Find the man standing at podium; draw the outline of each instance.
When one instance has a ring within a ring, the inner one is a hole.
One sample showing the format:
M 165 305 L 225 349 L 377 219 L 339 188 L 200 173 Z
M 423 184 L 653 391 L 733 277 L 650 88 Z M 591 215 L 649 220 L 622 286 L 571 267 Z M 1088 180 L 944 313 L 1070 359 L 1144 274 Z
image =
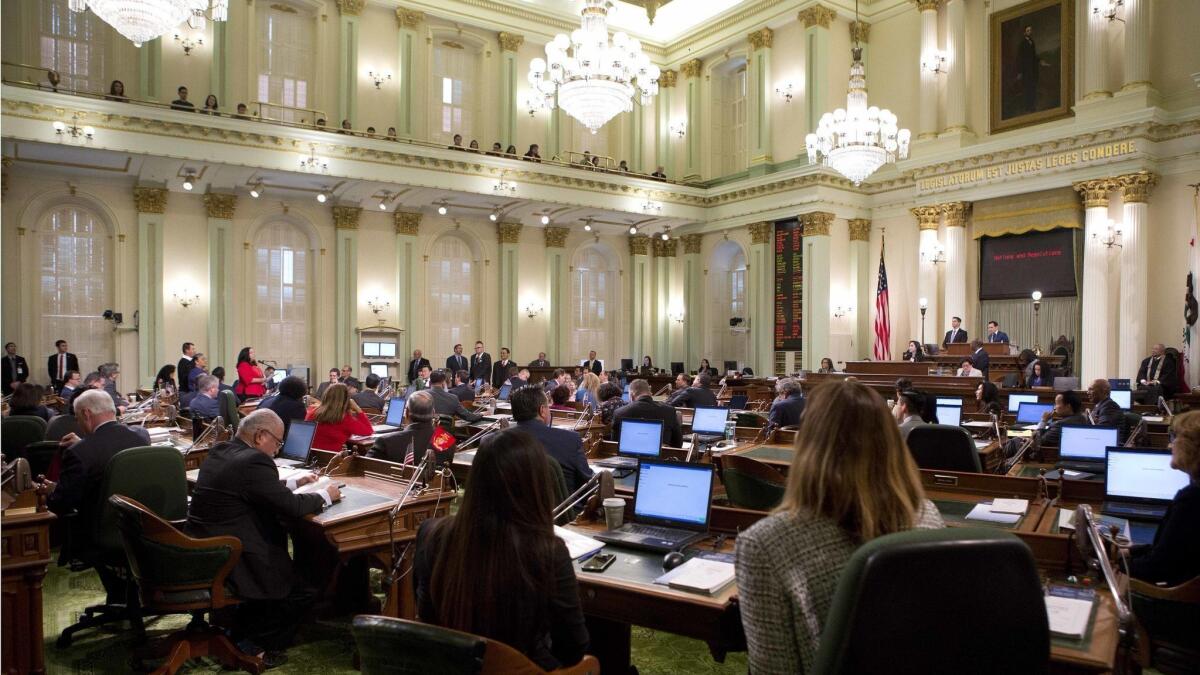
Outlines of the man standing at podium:
M 951 322 L 952 328 L 945 333 L 942 345 L 944 347 L 952 343 L 964 343 L 968 342 L 968 334 L 966 330 L 960 328 L 961 324 L 961 317 L 953 316 Z
M 1009 335 L 999 330 L 998 323 L 995 321 L 989 321 L 987 325 L 988 331 L 988 342 L 995 343 L 1010 343 Z

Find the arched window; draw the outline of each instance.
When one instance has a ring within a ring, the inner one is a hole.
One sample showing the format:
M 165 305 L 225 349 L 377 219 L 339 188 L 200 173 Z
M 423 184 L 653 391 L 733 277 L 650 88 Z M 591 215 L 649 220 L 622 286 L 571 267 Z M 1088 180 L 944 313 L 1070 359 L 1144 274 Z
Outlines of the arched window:
M 711 346 L 710 364 L 720 369 L 719 363 L 725 361 L 745 362 L 748 357 L 748 342 L 747 333 L 729 325 L 729 319 L 734 317 L 747 318 L 746 286 L 746 257 L 741 247 L 732 241 L 723 241 L 715 248 L 709 273 Z
M 469 344 L 479 338 L 477 299 L 477 264 L 471 248 L 467 241 L 455 234 L 445 234 L 434 242 L 428 265 L 428 333 L 425 353 L 438 354 L 450 354 L 455 343 Z
M 585 358 L 590 350 L 595 350 L 606 363 L 615 363 L 614 344 L 614 329 L 617 324 L 618 270 L 612 255 L 607 247 L 600 245 L 589 245 L 578 250 L 572 259 L 570 310 L 571 314 L 568 362 Z
M 95 212 L 81 205 L 69 204 L 53 208 L 45 214 L 39 226 L 39 286 L 38 299 L 41 309 L 39 344 L 51 344 L 58 339 L 65 339 L 85 370 L 93 370 L 101 364 L 113 360 L 113 331 L 101 314 L 107 309 L 112 309 L 111 294 L 110 240 L 107 228 Z
M 254 319 L 253 345 L 260 359 L 272 359 L 281 364 L 310 364 L 310 346 L 309 331 L 312 299 L 310 287 L 311 246 L 307 235 L 291 222 L 277 221 L 265 225 L 258 231 L 254 244 L 255 255 L 254 266 L 256 301 Z
M 463 135 L 463 146 L 466 147 L 476 134 L 475 122 L 478 115 L 479 100 L 478 96 L 481 61 L 478 49 L 470 45 L 455 40 L 435 38 L 432 63 L 431 122 L 431 132 L 432 140 L 450 145 L 455 134 Z M 488 139 L 478 139 L 484 151 L 490 147 Z
M 310 94 L 315 74 L 315 23 L 313 15 L 290 4 L 257 2 L 260 52 L 258 63 L 257 101 L 292 108 L 313 108 Z M 306 121 L 315 124 L 315 119 L 308 119 L 305 113 L 264 105 L 263 116 L 294 122 Z M 338 121 L 329 121 L 329 126 L 337 126 Z
M 64 89 L 103 93 L 108 92 L 106 48 L 112 31 L 91 11 L 78 13 L 69 11 L 67 0 L 55 0 L 38 3 L 40 34 L 39 48 L 40 66 L 58 71 L 61 77 L 60 88 Z
M 746 167 L 747 74 L 745 59 L 735 59 L 717 69 L 714 73 L 714 130 L 717 141 L 714 145 L 717 152 L 714 164 L 717 177 L 743 171 Z

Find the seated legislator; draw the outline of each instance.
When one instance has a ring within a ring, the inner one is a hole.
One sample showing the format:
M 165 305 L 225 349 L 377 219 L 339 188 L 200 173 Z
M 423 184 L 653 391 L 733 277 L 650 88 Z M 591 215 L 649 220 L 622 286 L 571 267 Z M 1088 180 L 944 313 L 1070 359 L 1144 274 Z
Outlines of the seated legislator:
M 454 372 L 454 376 L 455 386 L 447 390 L 459 399 L 463 404 L 473 403 L 475 398 L 475 391 L 469 381 L 469 372 L 464 369 L 460 369 Z
M 457 515 L 423 521 L 418 530 L 413 568 L 418 620 L 503 642 L 526 655 L 540 667 L 549 670 L 576 664 L 586 653 L 589 637 L 581 607 L 577 578 L 565 544 L 554 534 L 551 512 L 555 505 L 550 464 L 533 437 L 520 428 L 511 428 L 486 437 L 476 455 Z
M 317 387 L 316 398 L 321 399 L 323 398 L 325 393 L 330 386 L 339 382 L 340 380 L 340 370 L 337 368 L 331 368 L 328 373 L 328 377 L 327 381 L 323 382 Z
M 925 396 L 919 392 L 911 390 L 906 390 L 900 394 L 892 411 L 902 440 L 906 441 L 907 437 L 913 428 L 927 424 L 922 417 L 922 412 L 925 406 Z
M 588 408 L 594 411 L 598 409 L 599 405 L 598 391 L 601 383 L 599 376 L 590 371 L 585 371 L 581 382 L 575 393 L 574 400 L 578 403 L 582 403 L 586 404 Z
M 821 634 L 844 566 L 858 547 L 876 537 L 911 529 L 933 529 L 945 526 L 935 506 L 925 498 L 916 466 L 879 394 L 857 382 L 826 382 L 810 393 L 806 414 L 822 423 L 803 425 L 795 438 L 796 453 L 783 500 L 773 515 L 761 520 L 738 536 L 736 572 L 741 615 L 747 640 L 750 673 L 811 673 Z
M 306 394 L 307 387 L 304 380 L 297 376 L 287 376 L 278 386 L 278 393 L 274 396 L 265 399 L 259 404 L 258 409 L 266 409 L 275 412 L 281 419 L 283 423 L 285 436 L 290 427 L 290 423 L 295 420 L 304 420 L 308 411 L 303 401 Z
M 795 426 L 800 424 L 805 405 L 805 401 L 799 381 L 786 377 L 780 379 L 775 386 L 777 396 L 771 406 L 768 419 L 769 426 L 776 428 L 784 426 Z
M 983 414 L 998 415 L 1002 414 L 1003 410 L 999 400 L 999 388 L 992 382 L 980 382 L 976 389 L 977 412 Z
M 418 464 L 424 456 L 426 451 L 432 447 L 431 443 L 436 427 L 434 421 L 437 416 L 434 410 L 433 395 L 429 389 L 421 392 L 416 392 L 407 399 L 405 413 L 411 421 L 403 430 L 378 436 L 367 456 L 399 463 Z
M 951 320 L 951 329 L 946 332 L 942 344 L 943 348 L 952 343 L 965 343 L 969 341 L 967 330 L 961 328 L 961 317 L 954 316 Z
M 306 412 L 305 420 L 317 422 L 312 448 L 336 452 L 340 452 L 351 436 L 359 435 L 364 436 L 373 434 L 373 428 L 368 417 L 349 396 L 348 389 L 344 383 L 334 383 L 328 388 L 319 406 Z
M 558 368 L 553 371 L 552 377 L 547 379 L 542 386 L 545 393 L 549 396 L 554 389 L 560 386 L 566 386 L 573 381 L 570 374 L 564 368 Z
M 37 416 L 48 422 L 52 415 L 48 408 L 41 404 L 43 390 L 41 386 L 27 382 L 21 382 L 16 384 L 10 400 L 10 409 L 8 415 Z
M 570 384 L 555 386 L 550 392 L 550 402 L 549 409 L 554 410 L 572 412 L 576 411 L 575 406 L 570 403 L 572 394 Z
M 817 371 L 819 374 L 830 374 L 838 372 L 831 358 L 827 357 L 821 358 L 820 366 Z
M 1191 478 L 1191 482 L 1176 493 L 1161 524 L 1155 534 L 1153 543 L 1147 547 L 1134 547 L 1131 571 L 1133 577 L 1155 584 L 1177 585 L 1200 575 L 1200 411 L 1189 411 L 1174 417 L 1171 426 L 1171 468 L 1184 472 Z
M 265 652 L 267 666 L 276 666 L 286 661 L 285 651 L 317 595 L 293 573 L 284 521 L 318 513 L 341 497 L 336 484 L 311 494 L 294 494 L 291 489 L 317 479 L 313 473 L 283 482 L 272 459 L 283 445 L 283 422 L 270 410 L 255 410 L 241 420 L 235 438 L 213 445 L 201 466 L 191 499 L 186 530 L 195 537 L 235 536 L 242 542 L 242 555 L 228 579 L 242 603 L 237 608 L 231 632 L 241 651 L 255 655 Z
M 1123 419 L 1123 412 L 1119 405 L 1110 398 L 1111 386 L 1107 379 L 1099 378 L 1092 383 L 1088 390 L 1092 405 L 1089 416 L 1093 424 L 1100 426 L 1119 427 Z
M 1031 365 L 1030 375 L 1026 380 L 1026 386 L 1030 388 L 1045 387 L 1053 387 L 1053 377 L 1047 370 L 1043 363 L 1039 360 L 1034 360 Z
M 529 368 L 541 368 L 550 367 L 550 364 L 546 357 L 546 352 L 539 352 L 538 358 L 532 361 L 528 365 Z
M 205 418 L 214 418 L 221 415 L 217 398 L 219 387 L 219 381 L 215 376 L 206 374 L 197 379 L 197 394 L 192 398 L 189 407 L 194 416 Z
M 702 373 L 707 373 L 710 377 L 716 377 L 718 374 L 716 368 L 712 367 L 708 359 L 702 358 L 697 370 L 697 374 Z
M 510 400 L 513 418 L 517 427 L 532 436 L 561 467 L 566 481 L 568 493 L 572 493 L 593 477 L 593 472 L 587 462 L 579 432 L 554 428 L 551 424 L 550 405 L 541 389 L 535 386 L 520 389 L 512 393 Z
M 649 355 L 645 355 L 638 371 L 641 375 L 645 376 L 654 374 L 656 371 L 652 359 Z
M 447 390 L 446 372 L 439 370 L 429 375 L 430 386 L 428 390 L 432 396 L 435 410 L 438 415 L 446 415 L 453 416 L 471 423 L 479 421 L 484 416 L 472 412 L 466 409 L 459 398 Z
M 65 378 L 63 385 L 57 393 L 59 397 L 66 401 L 70 401 L 74 394 L 81 386 L 82 382 L 82 376 L 80 372 L 72 370 L 67 372 Z
M 365 382 L 365 388 L 352 396 L 353 400 L 358 404 L 360 408 L 369 408 L 377 410 L 382 410 L 384 406 L 384 400 L 375 391 L 379 386 L 381 379 L 377 374 L 373 373 L 367 375 Z
M 600 401 L 599 411 L 601 422 L 607 425 L 611 424 L 615 413 L 624 403 L 622 399 L 622 389 L 620 385 L 610 381 L 601 385 L 598 390 L 598 397 Z
M 682 447 L 682 433 L 680 421 L 674 408 L 667 404 L 654 401 L 647 380 L 637 379 L 629 383 L 630 402 L 618 409 L 613 416 L 610 440 L 619 442 L 621 423 L 625 419 L 659 420 L 663 422 L 663 444 L 675 448 Z
M 969 357 L 962 360 L 960 367 L 956 372 L 955 375 L 959 377 L 983 377 L 983 372 L 974 367 L 974 361 Z
M 1067 425 L 1090 425 L 1088 418 L 1082 414 L 1082 401 L 1076 392 L 1068 390 L 1056 395 L 1053 409 L 1045 414 L 1039 426 L 1041 430 L 1038 435 L 1039 444 L 1046 446 L 1058 446 L 1061 441 L 1062 426 Z
M 914 363 L 929 360 L 921 344 L 914 340 L 910 340 L 906 350 L 902 356 L 902 360 L 914 362 Z
M 716 394 L 708 388 L 712 378 L 707 373 L 699 373 L 692 381 L 691 386 L 675 392 L 666 403 L 674 407 L 694 408 L 699 407 L 713 407 L 717 406 Z
M 98 369 L 98 371 L 104 379 L 104 390 L 109 393 L 119 413 L 123 414 L 125 410 L 129 405 L 128 401 L 117 392 L 117 379 L 121 373 L 119 364 L 115 363 L 107 363 L 101 365 Z
M 1173 397 L 1178 387 L 1178 368 L 1175 359 L 1165 350 L 1165 346 L 1161 343 L 1157 343 L 1152 347 L 1151 354 L 1142 361 L 1136 377 L 1136 386 L 1141 389 L 1146 389 L 1155 397 L 1160 394 L 1165 398 L 1169 399 Z M 1156 404 L 1156 400 L 1149 400 L 1148 404 Z
M 529 367 L 514 368 L 510 368 L 510 376 L 508 382 L 511 389 L 516 389 L 528 385 L 531 377 Z

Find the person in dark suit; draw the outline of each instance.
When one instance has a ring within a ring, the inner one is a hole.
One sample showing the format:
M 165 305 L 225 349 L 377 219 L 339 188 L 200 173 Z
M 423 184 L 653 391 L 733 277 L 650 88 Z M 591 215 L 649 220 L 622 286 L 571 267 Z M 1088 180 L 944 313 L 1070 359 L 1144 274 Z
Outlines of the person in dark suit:
M 991 343 L 1010 343 L 1009 335 L 999 330 L 998 323 L 994 320 L 988 322 L 987 327 L 988 332 L 987 341 Z
M 456 373 L 461 370 L 467 370 L 469 367 L 469 361 L 463 354 L 463 346 L 460 344 L 455 344 L 453 350 L 453 354 L 446 359 L 446 370 L 452 373 Z
M 599 376 L 602 371 L 603 373 L 603 363 L 597 359 L 597 352 L 593 350 L 589 352 L 589 356 L 583 365 L 585 371 L 589 371 Z
M 263 399 L 259 404 L 258 409 L 272 410 L 283 421 L 285 438 L 290 426 L 291 422 L 295 420 L 304 420 L 307 413 L 307 409 L 303 402 L 307 387 L 304 380 L 297 376 L 289 376 L 279 383 L 277 395 Z
M 799 382 L 792 378 L 781 378 L 776 385 L 777 397 L 771 406 L 767 423 L 772 427 L 791 426 L 800 424 L 805 404 L 803 393 Z
M 432 394 L 435 411 L 440 415 L 450 415 L 469 422 L 476 422 L 482 419 L 482 415 L 476 414 L 468 410 L 462 405 L 462 401 L 455 395 L 450 393 L 447 389 L 446 375 L 444 371 L 439 370 L 430 375 L 430 386 L 428 390 Z
M 973 350 L 971 357 L 975 368 L 981 371 L 985 380 L 988 378 L 990 362 L 990 357 L 984 349 L 982 341 L 974 340 L 971 345 Z
M 548 455 L 560 464 L 564 474 L 568 494 L 575 492 L 594 475 L 588 463 L 582 447 L 581 438 L 577 432 L 554 428 L 551 423 L 550 405 L 543 391 L 537 387 L 525 387 L 513 392 L 510 396 L 513 417 L 517 428 L 527 432 L 541 444 Z
M 528 367 L 522 367 L 520 368 L 510 368 L 511 375 L 506 383 L 510 385 L 511 391 L 529 384 L 530 376 L 530 372 Z
M 68 371 L 62 387 L 55 393 L 61 398 L 69 404 L 74 394 L 82 385 L 82 377 L 80 372 L 76 371 Z
M 16 344 L 8 341 L 5 345 L 5 354 L 2 364 L 2 381 L 3 395 L 6 396 L 12 393 L 16 385 L 27 381 L 29 376 L 29 369 L 25 359 L 16 354 Z
M 1121 427 L 1124 413 L 1117 403 L 1110 398 L 1111 388 L 1107 379 L 1099 378 L 1092 383 L 1088 390 L 1092 405 L 1090 416 L 1092 423 L 1098 426 Z
M 454 376 L 455 386 L 447 390 L 459 399 L 463 404 L 473 403 L 475 398 L 475 391 L 469 381 L 469 373 L 465 368 L 454 371 Z
M 337 368 L 330 368 L 327 381 L 323 382 L 317 387 L 316 398 L 320 399 L 323 398 L 324 394 L 331 385 L 339 383 L 340 379 L 340 370 Z
M 181 349 L 182 355 L 177 365 L 176 374 L 177 374 L 179 391 L 181 395 L 192 391 L 190 387 L 191 381 L 188 376 L 194 365 L 194 356 L 196 352 L 195 344 L 189 342 L 184 342 Z
M 674 393 L 666 403 L 674 407 L 685 407 L 689 408 L 704 407 L 717 407 L 717 400 L 715 394 L 708 388 L 711 381 L 709 373 L 701 373 L 694 378 L 691 386 L 680 390 Z
M 1131 565 L 1131 576 L 1155 584 L 1178 585 L 1200 575 L 1200 412 L 1190 411 L 1174 417 L 1171 426 L 1171 467 L 1190 476 L 1191 482 L 1176 493 L 1150 547 L 1134 547 Z M 1194 605 L 1191 613 L 1194 618 L 1200 619 Z
M 413 350 L 413 354 L 407 369 L 407 381 L 412 384 L 419 376 L 421 367 L 431 367 L 429 360 L 423 357 L 422 350 Z
M 365 389 L 352 395 L 352 399 L 362 408 L 368 408 L 378 410 L 382 410 L 384 406 L 384 400 L 375 391 L 379 386 L 380 382 L 380 378 L 376 373 L 371 373 L 367 375 L 365 383 Z
M 116 381 L 120 374 L 120 368 L 118 363 L 107 363 L 100 365 L 98 371 L 105 379 L 104 389 L 111 397 L 119 413 L 123 414 L 125 410 L 129 405 L 128 401 L 118 393 Z
M 1041 430 L 1038 434 L 1038 441 L 1040 446 L 1057 446 L 1061 443 L 1062 426 L 1067 425 L 1089 425 L 1090 421 L 1082 412 L 1082 401 L 1076 392 L 1068 390 L 1055 395 L 1054 408 L 1045 414 L 1040 425 Z
M 484 349 L 484 345 L 482 341 L 476 341 L 474 348 L 474 353 L 470 358 L 470 366 L 469 370 L 471 382 L 474 383 L 481 382 L 489 382 L 492 372 L 491 368 L 492 360 L 490 355 Z
M 198 390 L 195 396 L 190 400 L 189 407 L 193 415 L 205 418 L 214 418 L 221 415 L 217 397 L 219 390 L 219 379 L 212 375 L 203 375 L 198 382 Z
M 1157 398 L 1156 387 L 1164 398 L 1171 399 L 1177 390 L 1178 376 L 1178 368 L 1175 359 L 1165 351 L 1165 346 L 1161 343 L 1157 343 L 1152 348 L 1151 354 L 1141 362 L 1136 378 L 1137 387 L 1148 391 L 1153 398 Z M 1154 404 L 1158 402 L 1154 400 L 1146 403 Z
M 951 318 L 951 329 L 946 332 L 942 344 L 944 347 L 952 343 L 965 343 L 969 340 L 967 331 L 961 328 L 961 318 L 956 316 Z
M 426 450 L 432 448 L 431 441 L 436 430 L 433 394 L 431 389 L 415 393 L 408 398 L 405 411 L 411 423 L 400 431 L 378 436 L 367 456 L 399 463 L 418 462 L 424 457 Z M 439 464 L 444 463 L 448 458 L 437 457 Z M 445 454 L 453 456 L 451 451 Z
M 610 440 L 619 442 L 621 422 L 625 419 L 659 420 L 663 422 L 663 445 L 677 448 L 682 446 L 682 431 L 678 416 L 674 408 L 665 403 L 660 403 L 653 400 L 648 382 L 643 379 L 636 379 L 629 383 L 630 402 L 618 409 L 613 416 Z
M 287 546 L 287 531 L 281 521 L 318 513 L 341 497 L 336 483 L 309 494 L 293 494 L 295 487 L 317 480 L 312 473 L 283 482 L 272 459 L 283 445 L 283 423 L 273 411 L 257 409 L 241 420 L 235 439 L 213 446 L 201 468 L 192 494 L 186 531 L 195 537 L 236 536 L 242 543 L 242 556 L 228 578 L 242 602 L 235 615 L 233 633 L 241 651 L 254 654 L 264 651 L 269 666 L 279 665 L 287 659 L 282 650 L 286 649 L 316 596 L 294 576 Z
M 491 370 L 490 379 L 491 386 L 496 389 L 502 386 L 508 378 L 508 369 L 512 364 L 510 360 L 510 352 L 508 348 L 502 347 L 500 350 L 500 358 L 493 365 Z
M 79 371 L 78 359 L 75 354 L 69 353 L 68 344 L 65 340 L 60 339 L 55 342 L 56 352 L 48 357 L 47 370 L 54 391 L 59 390 L 65 382 L 67 372 L 72 371 Z
M 1018 63 L 1019 69 L 1017 75 L 1022 91 L 1023 111 L 1026 114 L 1037 111 L 1037 97 L 1041 66 L 1047 65 L 1038 54 L 1036 44 L 1033 38 L 1033 26 L 1025 25 L 1023 31 L 1023 36 L 1018 49 Z
M 538 358 L 528 364 L 530 368 L 541 367 L 550 367 L 550 362 L 546 358 L 546 354 L 543 352 L 539 352 Z

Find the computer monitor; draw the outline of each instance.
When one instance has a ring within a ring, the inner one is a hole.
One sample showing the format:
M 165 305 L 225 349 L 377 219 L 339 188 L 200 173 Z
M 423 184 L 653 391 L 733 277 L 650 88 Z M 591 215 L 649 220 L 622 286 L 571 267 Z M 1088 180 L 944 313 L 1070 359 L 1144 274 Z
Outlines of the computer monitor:
M 1108 381 L 1111 390 L 1131 390 L 1131 380 L 1127 378 L 1109 378 Z
M 666 525 L 700 530 L 708 528 L 714 472 L 712 464 L 690 464 L 649 460 L 643 460 L 640 464 L 634 498 L 634 516 L 639 523 Z
M 947 406 L 951 405 L 962 407 L 962 399 L 959 397 L 936 397 L 936 406 Z
M 497 395 L 497 399 L 504 401 L 508 401 L 511 391 L 511 385 L 506 383 L 507 384 L 502 385 Z
M 379 356 L 393 358 L 396 356 L 396 344 L 392 342 L 382 342 L 380 345 L 380 351 Z
M 717 407 L 696 407 L 694 411 L 691 428 L 693 433 L 704 435 L 723 435 L 728 418 L 729 409 Z
M 944 425 L 957 426 L 961 425 L 962 409 L 962 405 L 936 405 L 936 411 L 938 424 Z
M 1101 461 L 1105 460 L 1107 447 L 1117 445 L 1118 428 L 1084 425 L 1065 425 L 1061 427 L 1060 458 L 1067 460 L 1086 460 Z
M 618 454 L 625 456 L 640 458 L 656 458 L 660 456 L 662 441 L 662 421 L 640 420 L 631 420 L 627 419 L 622 421 L 618 445 Z
M 625 372 L 634 371 L 634 362 L 632 358 L 622 358 L 620 361 L 621 372 Z
M 1106 499 L 1142 501 L 1153 503 L 1166 503 L 1172 501 L 1176 493 L 1191 482 L 1189 474 L 1170 467 L 1171 451 L 1167 449 L 1145 448 L 1107 447 L 1106 452 Z
M 316 429 L 316 422 L 295 420 L 290 423 L 279 457 L 283 459 L 292 460 L 304 464 L 308 461 Z
M 406 404 L 406 399 L 397 397 L 392 397 L 389 401 L 385 424 L 398 427 L 403 426 L 404 413 Z
M 631 401 L 630 391 L 628 382 L 623 385 L 622 400 L 623 402 L 628 403 Z
M 684 362 L 671 362 L 671 371 L 672 375 L 677 375 L 685 372 Z
M 1040 422 L 1045 414 L 1053 409 L 1053 404 L 1049 403 L 1041 403 L 1021 402 L 1017 412 L 1016 424 L 1036 424 Z
M 380 354 L 380 343 L 376 342 L 364 342 L 362 346 L 362 352 L 364 357 L 378 357 Z
M 1110 397 L 1118 406 L 1124 410 L 1128 410 L 1131 409 L 1132 401 L 1132 393 L 1129 389 L 1121 390 L 1117 390 L 1115 389 L 1110 392 Z
M 283 369 L 277 369 L 273 374 L 271 378 L 273 382 L 277 384 L 281 383 L 283 379 L 287 378 L 287 372 Z
M 727 408 L 733 410 L 744 410 L 748 402 L 748 395 L 744 394 L 735 394 L 731 395 Z
M 736 360 L 725 360 L 723 362 L 724 372 L 737 371 L 738 369 Z
M 1038 394 L 1010 394 L 1008 398 L 1008 413 L 1015 413 L 1019 412 L 1019 405 L 1024 402 L 1034 403 L 1038 403 Z
M 388 364 L 371 364 L 369 367 L 369 372 L 378 376 L 381 378 L 388 378 Z

